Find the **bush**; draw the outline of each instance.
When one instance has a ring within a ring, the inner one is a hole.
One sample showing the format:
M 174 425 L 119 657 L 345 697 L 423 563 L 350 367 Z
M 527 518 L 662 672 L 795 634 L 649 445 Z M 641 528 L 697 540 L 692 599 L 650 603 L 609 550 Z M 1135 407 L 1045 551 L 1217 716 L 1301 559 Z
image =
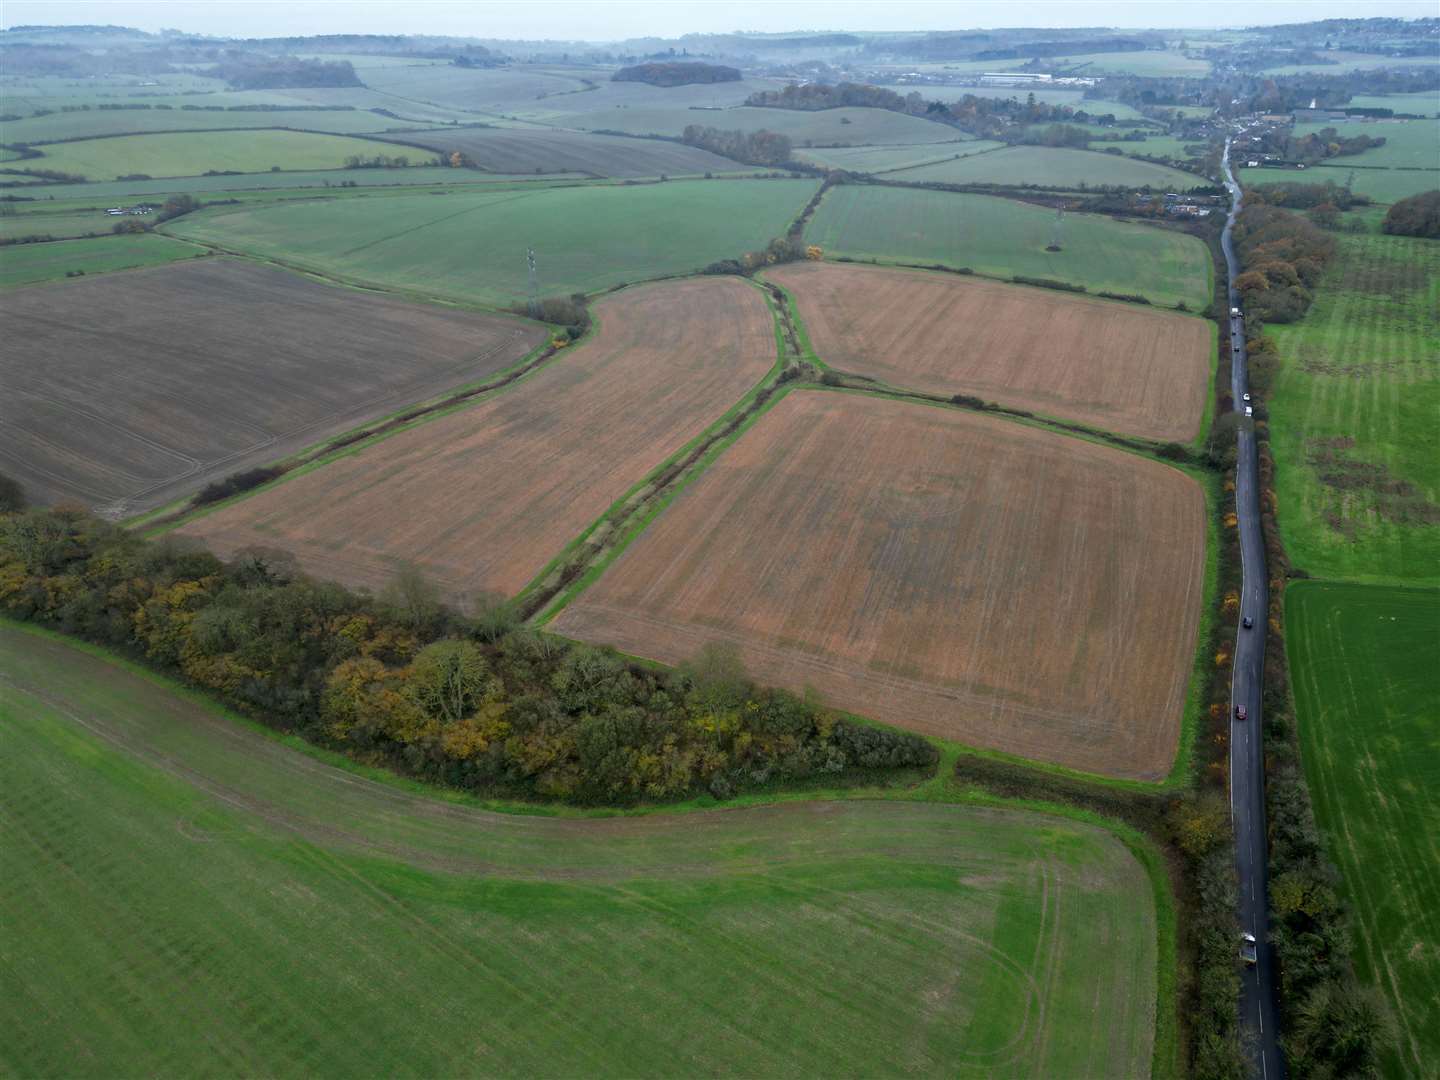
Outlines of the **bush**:
M 24 510 L 27 505 L 27 499 L 23 487 L 18 480 L 0 472 L 0 512 L 14 512 Z
M 1013 275 L 1012 282 L 1060 291 L 1079 293 L 1087 292 L 1086 286 L 1052 279 L 1027 276 L 1023 275 Z
M 216 502 L 255 488 L 280 476 L 284 470 L 277 467 L 261 467 L 235 473 L 221 480 L 212 483 L 203 488 L 192 497 L 193 504 L 198 506 Z
M 1382 231 L 1388 234 L 1427 238 L 1440 238 L 1440 190 L 1434 190 L 1403 199 L 1392 205 L 1382 224 Z

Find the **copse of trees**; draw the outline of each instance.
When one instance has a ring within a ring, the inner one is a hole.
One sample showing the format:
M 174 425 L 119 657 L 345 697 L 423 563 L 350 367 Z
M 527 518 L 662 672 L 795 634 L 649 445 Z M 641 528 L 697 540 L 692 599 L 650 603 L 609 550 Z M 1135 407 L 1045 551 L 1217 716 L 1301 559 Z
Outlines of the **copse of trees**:
M 1236 248 L 1244 271 L 1234 282 L 1244 298 L 1247 314 L 1264 322 L 1289 323 L 1301 318 L 1313 300 L 1313 290 L 1335 250 L 1335 240 L 1304 217 L 1273 206 L 1253 205 L 1245 208 L 1238 217 L 1235 233 Z
M 1285 143 L 1283 153 L 1288 160 L 1310 163 L 1334 157 L 1354 155 L 1384 145 L 1387 140 L 1383 137 L 1374 137 L 1362 134 L 1348 137 L 1343 136 L 1332 126 L 1301 136 L 1290 136 Z
M 1382 231 L 1388 234 L 1435 239 L 1440 237 L 1440 190 L 1432 190 L 1403 199 L 1392 205 L 1382 224 Z
M 791 159 L 792 144 L 788 136 L 763 130 L 752 132 L 725 130 L 699 125 L 687 125 L 682 134 L 682 142 L 746 164 L 772 167 L 786 164 Z
M 288 56 L 280 57 L 267 57 L 241 52 L 234 52 L 227 55 L 212 68 L 205 72 L 209 77 L 223 79 L 230 87 L 241 90 L 331 87 L 357 87 L 363 84 L 347 60 L 325 61 Z
M 1348 188 L 1329 181 L 1321 183 L 1295 182 L 1283 182 L 1260 184 L 1251 189 L 1249 202 L 1253 205 L 1259 203 L 1293 209 L 1312 209 L 1325 205 L 1344 211 L 1372 203 L 1368 196 L 1357 194 Z
M 933 747 L 920 737 L 857 725 L 793 694 L 754 686 L 734 653 L 711 649 L 677 672 L 650 671 L 609 650 L 574 644 L 516 625 L 504 604 L 486 603 L 477 617 L 464 618 L 440 604 L 436 591 L 417 572 L 403 572 L 378 599 L 305 577 L 286 553 L 253 548 L 224 563 L 202 549 L 174 541 L 149 542 L 80 510 L 12 510 L 0 515 L 0 611 L 129 653 L 280 729 L 422 779 L 491 794 L 617 804 L 709 794 L 721 798 L 758 786 L 872 770 L 928 768 L 937 760 Z
M 697 62 L 650 62 L 623 68 L 612 74 L 612 82 L 641 82 L 660 87 L 671 87 L 695 84 L 708 84 L 741 80 L 741 72 L 735 67 Z
M 928 101 L 918 92 L 913 91 L 903 96 L 891 90 L 870 85 L 843 82 L 838 84 L 791 84 L 780 90 L 755 92 L 745 101 L 749 106 L 815 111 L 846 107 L 878 108 L 924 118 L 985 137 L 1007 138 L 1013 141 L 1030 125 L 1092 120 L 1114 120 L 1113 114 L 1094 116 L 1066 105 L 1053 105 L 1038 101 L 1032 92 L 1023 101 L 1013 98 L 987 98 L 966 94 L 954 102 Z

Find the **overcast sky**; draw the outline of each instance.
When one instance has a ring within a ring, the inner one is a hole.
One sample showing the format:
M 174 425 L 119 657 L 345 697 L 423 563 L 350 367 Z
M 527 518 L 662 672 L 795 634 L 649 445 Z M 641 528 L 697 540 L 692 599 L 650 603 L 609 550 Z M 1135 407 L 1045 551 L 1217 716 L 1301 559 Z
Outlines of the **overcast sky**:
M 827 30 L 946 30 L 982 27 L 1085 26 L 1186 28 L 1308 21 L 1312 19 L 1386 15 L 1412 18 L 1436 15 L 1436 0 L 1212 0 L 1183 4 L 1165 4 L 1147 0 L 737 0 L 426 0 L 3 0 L 0 4 L 0 25 L 97 23 L 235 36 L 276 36 L 347 32 L 372 33 L 428 33 L 527 39 L 608 40 L 649 35 L 673 37 L 692 32 Z

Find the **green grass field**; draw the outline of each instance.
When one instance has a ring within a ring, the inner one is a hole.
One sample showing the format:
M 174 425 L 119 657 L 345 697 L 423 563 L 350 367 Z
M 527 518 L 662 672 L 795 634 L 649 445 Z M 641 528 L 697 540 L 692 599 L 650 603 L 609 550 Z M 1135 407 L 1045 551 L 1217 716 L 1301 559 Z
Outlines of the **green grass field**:
M 876 108 L 846 108 L 811 111 L 747 107 L 707 110 L 637 106 L 602 112 L 561 114 L 554 118 L 557 124 L 594 130 L 604 129 L 639 135 L 680 136 L 686 126 L 695 124 L 729 130 L 759 131 L 766 130 L 788 136 L 795 147 L 818 146 L 907 145 L 966 139 L 970 136 L 936 122 Z
M 1053 278 L 1086 285 L 1091 292 L 1142 293 L 1158 304 L 1172 306 L 1181 301 L 1197 311 L 1209 303 L 1210 257 L 1203 244 L 1189 236 L 1092 215 L 1069 214 L 1062 223 L 1062 252 L 1046 252 L 1054 233 L 1055 213 L 1043 207 L 990 196 L 887 187 L 842 186 L 830 189 L 807 227 L 806 240 L 823 247 L 827 255 L 924 265 L 941 264 L 1004 278 L 1019 275 Z
M 1363 108 L 1381 108 L 1390 109 L 1395 112 L 1434 117 L 1440 114 L 1440 91 L 1434 90 L 1390 95 L 1354 95 L 1347 104 L 1352 107 Z
M 1389 204 L 1422 192 L 1440 189 L 1440 170 L 1356 169 L 1341 164 L 1313 166 L 1308 172 L 1309 183 L 1331 181 L 1341 186 L 1349 183 L 1355 193 L 1365 195 L 1380 204 Z M 1293 179 L 1289 174 L 1261 182 L 1272 182 L 1276 179 Z M 1342 162 L 1348 159 L 1338 158 L 1333 161 Z M 1263 170 L 1246 170 L 1257 174 Z
M 418 149 L 400 149 L 386 144 L 342 136 L 273 130 L 137 135 L 54 144 L 41 148 L 44 156 L 30 163 L 32 167 L 80 175 L 92 180 L 111 180 L 120 176 L 143 174 L 155 177 L 199 175 L 208 171 L 265 172 L 277 166 L 282 170 L 340 169 L 347 157 L 406 154 L 415 162 L 431 160 L 434 155 Z
M 0 624 L 0 788 L 5 794 L 7 843 L 0 847 L 0 916 L 7 938 L 0 976 L 0 1071 L 7 1075 L 638 1076 L 663 1075 L 1148 1076 L 1155 1019 L 1157 925 L 1150 879 L 1119 839 L 1088 824 L 1030 813 L 938 803 L 855 800 L 592 820 L 499 814 L 337 769 L 96 655 Z
M 1079 190 L 1083 188 L 1118 186 L 1132 188 L 1148 186 L 1157 190 L 1185 190 L 1207 182 L 1203 177 L 1164 166 L 1100 152 L 1031 146 L 1016 146 L 994 152 L 892 173 L 889 178 L 911 182 L 936 182 L 962 184 L 1030 185 L 1054 189 Z
M 1270 395 L 1271 435 L 1278 466 L 1279 525 L 1292 562 L 1317 577 L 1389 584 L 1440 584 L 1440 318 L 1440 245 L 1428 240 L 1375 235 L 1339 237 L 1340 248 L 1307 316 L 1293 325 L 1267 327 L 1281 349 L 1282 363 Z
M 155 265 L 200 255 L 201 249 L 158 234 L 144 234 L 131 236 L 115 236 L 0 247 L 0 287 L 8 287 L 64 278 L 70 271 L 82 271 L 87 275 Z
M 38 235 L 48 235 L 56 239 L 87 236 L 92 234 L 109 233 L 118 219 L 105 214 L 100 208 L 60 212 L 42 212 L 20 213 L 0 216 L 0 238 L 7 239 Z
M 56 112 L 46 116 L 30 117 L 0 125 L 0 138 L 9 143 L 44 143 L 70 139 L 160 132 L 201 131 L 220 129 L 289 129 L 344 134 L 377 132 L 414 127 L 401 121 L 365 110 L 334 111 L 322 110 L 292 111 L 214 111 L 196 108 L 97 110 L 73 112 Z
M 1004 143 L 980 140 L 902 146 L 848 147 L 805 149 L 795 151 L 794 156 L 803 161 L 826 167 L 865 173 L 879 173 L 950 160 L 955 158 L 1000 149 Z
M 1352 121 L 1341 123 L 1299 123 L 1295 125 L 1296 138 L 1333 127 L 1342 137 L 1351 138 L 1362 135 L 1385 138 L 1386 145 L 1331 160 L 1331 167 L 1365 166 L 1391 168 L 1417 168 L 1432 171 L 1440 170 L 1440 126 L 1433 120 Z
M 580 174 L 547 174 L 542 180 L 531 174 L 509 175 L 446 167 L 413 166 L 405 169 L 369 168 L 233 175 L 184 177 L 142 181 L 115 181 L 78 184 L 48 184 L 44 186 L 45 200 L 85 200 L 86 205 L 95 206 L 129 198 L 136 200 L 178 192 L 222 198 L 237 192 L 274 192 L 278 195 L 295 189 L 337 187 L 348 182 L 360 187 L 383 188 L 413 187 L 419 192 L 434 187 L 471 184 L 475 185 L 519 182 L 542 185 L 558 180 L 587 178 Z
M 1440 802 L 1440 671 L 1436 664 L 1436 645 L 1440 640 L 1440 592 L 1299 581 L 1286 590 L 1287 643 L 1305 767 L 1317 817 L 1332 856 L 1343 875 L 1343 892 L 1353 908 L 1360 979 L 1380 988 L 1389 1001 L 1399 1034 L 1387 1061 L 1387 1076 L 1423 1076 L 1440 1057 Z
M 535 249 L 542 292 L 547 295 L 597 291 L 621 283 L 698 270 L 713 261 L 736 257 L 781 235 L 818 186 L 811 180 L 722 181 L 716 180 L 629 186 L 554 188 L 535 191 L 475 192 L 459 189 L 448 195 L 387 196 L 383 199 L 348 199 L 226 210 L 187 216 L 166 227 L 178 235 L 276 258 L 338 276 L 486 305 L 508 305 L 528 296 L 526 249 Z
M 1295 64 L 1264 69 L 1264 77 L 1279 77 L 1297 75 L 1341 75 L 1355 71 L 1388 68 L 1407 68 L 1421 66 L 1432 66 L 1440 62 L 1440 56 L 1418 56 L 1396 57 L 1378 53 L 1365 53 L 1336 50 L 1325 54 L 1329 63 L 1319 64 Z
M 1177 51 L 1145 50 L 1073 55 L 1051 58 L 1050 65 L 1057 68 L 1062 67 L 1069 73 L 1088 76 L 1096 73 L 1127 74 L 1145 77 L 1164 78 L 1186 77 L 1191 78 L 1203 78 L 1210 73 L 1211 65 L 1207 60 L 1193 59 Z

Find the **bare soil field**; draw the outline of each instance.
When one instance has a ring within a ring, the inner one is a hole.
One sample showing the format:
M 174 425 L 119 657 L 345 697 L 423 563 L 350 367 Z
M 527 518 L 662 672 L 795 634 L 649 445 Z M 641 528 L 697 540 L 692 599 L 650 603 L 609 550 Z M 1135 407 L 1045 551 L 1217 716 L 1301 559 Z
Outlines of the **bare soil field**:
M 636 287 L 606 298 L 594 307 L 600 328 L 592 338 L 486 402 L 410 429 L 193 521 L 182 529 L 224 554 L 255 544 L 289 549 L 312 574 L 375 589 L 387 583 L 403 560 L 415 563 L 440 585 L 449 600 L 460 603 L 480 592 L 514 595 L 609 506 L 746 394 L 776 362 L 772 318 L 759 290 L 738 279 L 712 277 Z
M 427 306 L 329 286 L 279 270 L 237 260 L 205 259 L 110 276 L 53 283 L 11 291 L 5 298 L 6 336 L 0 360 L 0 467 L 19 478 L 36 503 L 76 500 L 116 514 L 141 512 L 180 497 L 221 476 L 276 459 L 364 421 L 510 366 L 545 339 L 543 327 L 523 320 Z
M 767 270 L 767 277 L 791 292 L 820 359 L 837 369 L 878 378 L 891 385 L 945 395 L 961 393 L 1126 434 L 1185 442 L 1196 437 L 1206 404 L 1211 346 L 1210 326 L 1202 319 L 1068 294 L 948 274 L 845 264 L 803 263 Z
M 483 169 L 498 173 L 564 173 L 575 172 L 614 177 L 639 177 L 756 171 L 751 167 L 695 147 L 669 142 L 581 132 L 524 129 L 470 128 L 453 130 L 441 129 L 431 132 L 413 132 L 383 137 L 387 140 L 428 149 L 446 155 L 459 150 Z
M 1205 554 L 1205 501 L 1201 487 L 1181 472 L 1134 455 L 976 414 L 841 392 L 791 391 L 674 501 L 593 585 L 550 621 L 552 631 L 668 663 L 684 661 L 710 642 L 733 644 L 759 682 L 795 688 L 814 687 L 832 705 L 908 729 L 1111 776 L 1155 780 L 1167 775 L 1176 751 L 1202 598 Z

